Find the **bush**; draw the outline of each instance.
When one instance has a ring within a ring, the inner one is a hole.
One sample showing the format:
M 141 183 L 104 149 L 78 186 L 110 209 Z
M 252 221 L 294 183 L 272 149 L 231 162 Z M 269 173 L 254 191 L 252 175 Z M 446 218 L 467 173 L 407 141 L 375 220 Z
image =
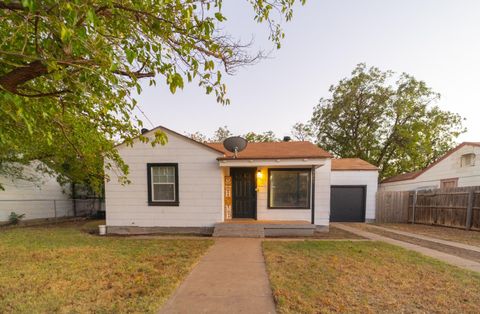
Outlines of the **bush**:
M 14 224 L 14 225 L 19 223 L 21 219 L 23 219 L 25 216 L 25 214 L 18 214 L 14 212 L 11 212 L 10 217 L 9 215 L 9 220 L 10 224 Z

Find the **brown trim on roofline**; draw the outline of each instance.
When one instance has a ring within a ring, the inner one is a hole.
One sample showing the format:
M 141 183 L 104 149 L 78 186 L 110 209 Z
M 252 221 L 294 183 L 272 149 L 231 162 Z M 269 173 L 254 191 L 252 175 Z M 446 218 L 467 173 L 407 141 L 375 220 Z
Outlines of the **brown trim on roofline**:
M 200 142 L 197 141 L 187 136 L 181 134 L 177 132 L 163 126 L 158 126 L 152 129 L 145 133 L 149 133 L 156 130 L 161 129 L 165 130 L 165 131 L 173 133 L 175 135 L 177 135 L 190 141 L 197 144 L 201 144 L 200 145 L 223 155 L 225 155 L 226 154 L 222 151 L 208 145 L 204 143 Z M 114 146 L 115 147 L 121 146 L 122 145 L 126 143 L 124 142 Z M 133 139 L 133 140 L 138 138 L 140 135 L 134 138 Z
M 378 169 L 331 169 L 331 171 L 377 171 L 380 169 L 376 168 Z
M 330 159 L 330 157 L 318 157 L 298 156 L 295 156 L 291 157 L 247 157 L 236 157 L 238 158 L 230 157 L 218 157 L 217 160 L 233 160 L 231 161 L 238 160 L 272 160 L 279 159 L 283 160 L 288 159 Z
M 461 148 L 468 145 L 473 146 L 480 147 L 480 144 L 475 142 L 463 142 L 457 146 L 446 153 L 441 157 L 435 161 L 425 168 L 421 170 L 410 178 L 400 179 L 395 179 L 394 180 L 395 176 L 381 181 L 380 183 L 391 183 L 395 182 L 406 181 L 415 179 L 425 172 L 445 159 Z

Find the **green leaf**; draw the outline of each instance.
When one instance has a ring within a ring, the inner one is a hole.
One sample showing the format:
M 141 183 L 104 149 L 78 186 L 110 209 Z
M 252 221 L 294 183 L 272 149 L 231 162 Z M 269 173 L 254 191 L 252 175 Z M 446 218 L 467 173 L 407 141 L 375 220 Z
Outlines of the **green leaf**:
M 63 24 L 61 27 L 60 39 L 61 37 L 62 42 L 66 42 L 68 39 L 69 35 L 69 31 Z
M 226 19 L 220 12 L 216 12 L 215 14 L 215 18 L 220 22 L 225 21 Z

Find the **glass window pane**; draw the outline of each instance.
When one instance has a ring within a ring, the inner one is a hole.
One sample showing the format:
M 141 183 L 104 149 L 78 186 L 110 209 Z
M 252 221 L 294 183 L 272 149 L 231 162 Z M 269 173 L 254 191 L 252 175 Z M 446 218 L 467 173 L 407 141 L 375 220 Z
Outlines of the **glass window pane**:
M 175 167 L 166 166 L 155 166 L 157 167 L 152 167 L 152 182 L 155 183 L 175 183 Z
M 175 201 L 175 185 L 173 184 L 154 184 L 153 187 L 153 200 L 156 201 Z
M 279 171 L 271 170 L 269 186 L 270 190 L 270 206 L 273 207 L 296 208 L 309 206 L 310 188 L 310 171 L 306 170 L 299 170 Z

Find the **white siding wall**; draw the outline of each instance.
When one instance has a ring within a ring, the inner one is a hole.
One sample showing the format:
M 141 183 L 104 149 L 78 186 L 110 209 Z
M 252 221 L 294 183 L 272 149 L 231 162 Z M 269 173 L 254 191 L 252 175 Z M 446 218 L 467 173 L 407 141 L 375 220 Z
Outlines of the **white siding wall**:
M 330 184 L 332 172 L 331 169 L 331 159 L 326 164 L 316 170 L 315 195 L 315 224 L 317 225 L 328 226 L 330 221 Z
M 72 202 L 68 193 L 64 193 L 64 188 L 56 182 L 56 178 L 48 175 L 42 175 L 38 174 L 39 181 L 32 182 L 21 180 L 13 180 L 10 178 L 0 177 L 0 181 L 6 190 L 0 192 L 0 221 L 7 221 L 11 211 L 20 214 L 25 214 L 24 220 L 55 217 L 55 204 L 57 211 L 57 216 L 65 216 L 72 212 Z M 33 168 L 27 167 L 24 171 L 34 173 Z M 69 192 L 69 186 L 65 186 L 66 191 Z
M 362 185 L 366 186 L 366 208 L 365 219 L 375 219 L 375 215 L 376 195 L 378 184 L 378 171 L 332 171 L 331 178 L 331 185 Z
M 154 147 L 137 141 L 133 147 L 121 146 L 119 152 L 124 161 L 129 165 L 129 179 L 132 184 L 121 186 L 114 174 L 110 173 L 111 180 L 105 185 L 107 226 L 138 226 L 143 227 L 160 226 L 183 227 L 198 227 L 211 226 L 223 220 L 223 196 L 222 181 L 223 175 L 216 158 L 222 155 L 173 133 L 167 132 L 169 142 L 164 146 L 158 145 Z M 147 163 L 178 163 L 179 181 L 179 206 L 148 206 L 147 179 Z
M 458 187 L 467 186 L 480 186 L 480 147 L 472 146 L 464 146 L 413 180 L 409 180 L 387 183 L 381 183 L 379 189 L 382 191 L 405 191 L 423 187 L 440 187 L 440 179 L 459 178 L 458 183 Z M 476 155 L 475 165 L 468 167 L 460 167 L 461 155 L 471 153 L 477 154 Z
M 267 204 L 268 198 L 268 167 L 257 168 L 262 170 L 263 178 L 257 181 L 258 186 L 257 197 L 257 220 L 298 220 L 311 221 L 311 209 L 269 209 Z M 320 225 L 329 225 L 330 203 L 330 171 L 331 163 L 329 159 L 324 165 L 316 169 L 315 174 L 315 224 Z M 305 168 L 305 166 L 299 166 L 299 168 Z

